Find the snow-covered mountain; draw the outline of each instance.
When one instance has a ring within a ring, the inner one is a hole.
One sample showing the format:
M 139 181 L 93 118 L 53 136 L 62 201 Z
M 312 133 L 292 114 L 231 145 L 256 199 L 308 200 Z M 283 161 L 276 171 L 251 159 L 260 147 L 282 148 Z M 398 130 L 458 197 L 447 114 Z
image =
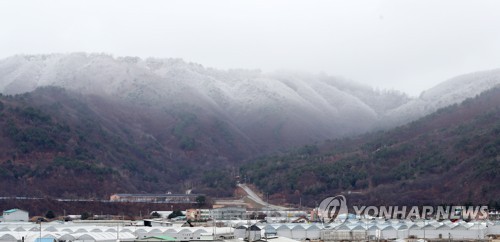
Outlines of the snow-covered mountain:
M 178 59 L 142 59 L 134 57 L 114 57 L 103 54 L 72 53 L 28 56 L 20 55 L 0 60 L 0 92 L 7 94 L 15 94 L 33 91 L 38 87 L 47 86 L 58 86 L 85 94 L 96 94 L 150 107 L 161 107 L 167 112 L 178 112 L 195 114 L 201 117 L 212 117 L 227 124 L 255 143 L 264 146 L 273 143 L 278 143 L 285 147 L 370 131 L 382 127 L 389 127 L 416 119 L 441 107 L 461 101 L 490 88 L 500 82 L 500 70 L 471 74 L 452 79 L 425 92 L 418 99 L 412 99 L 399 92 L 393 91 L 377 91 L 370 87 L 342 78 L 329 76 L 287 72 L 263 73 L 257 70 L 232 70 L 224 71 L 205 67 Z
M 459 103 L 468 98 L 474 97 L 485 91 L 494 87 L 500 85 L 500 69 L 495 69 L 493 70 L 478 72 L 458 76 L 441 83 L 436 86 L 421 93 L 419 97 L 408 102 L 396 108 L 389 111 L 383 119 L 387 120 L 392 126 L 402 124 L 415 120 L 423 116 L 434 112 L 440 108 Z

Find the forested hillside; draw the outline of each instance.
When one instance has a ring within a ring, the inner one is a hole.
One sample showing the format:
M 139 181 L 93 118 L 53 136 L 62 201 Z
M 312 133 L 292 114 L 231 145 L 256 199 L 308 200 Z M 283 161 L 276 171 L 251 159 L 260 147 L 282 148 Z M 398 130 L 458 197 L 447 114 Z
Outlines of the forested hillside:
M 218 70 L 176 59 L 146 59 L 82 53 L 45 55 L 15 56 L 0 61 L 0 153 L 0 196 L 34 196 L 106 198 L 113 193 L 156 193 L 193 191 L 213 196 L 227 196 L 232 195 L 238 173 L 240 178 L 255 184 L 278 202 L 306 203 L 312 205 L 323 196 L 339 193 L 350 194 L 353 201 L 370 201 L 374 203 L 407 202 L 419 203 L 500 201 L 498 187 L 499 117 L 499 97 L 500 69 L 473 73 L 453 78 L 426 91 L 416 99 L 395 91 L 380 91 L 342 78 L 325 75 L 286 72 L 264 73 L 258 70 Z M 495 87 L 480 96 L 455 104 Z
M 276 201 L 283 200 L 297 203 L 301 197 L 304 204 L 313 205 L 324 197 L 339 194 L 347 194 L 349 202 L 368 204 L 429 204 L 500 203 L 500 135 L 500 87 L 486 92 L 475 98 L 469 99 L 460 104 L 441 109 L 434 113 L 419 120 L 395 129 L 368 134 L 354 138 L 331 141 L 321 145 L 309 145 L 283 156 L 263 157 L 242 167 L 242 173 L 250 182 L 255 184 Z
M 263 157 L 259 159 L 239 160 L 238 157 L 251 157 L 252 145 L 244 143 L 244 139 L 228 140 L 216 128 L 218 124 L 205 119 L 203 125 L 214 127 L 212 134 L 203 134 L 188 124 L 200 118 L 195 115 L 161 115 L 153 109 L 117 103 L 94 96 L 86 97 L 57 88 L 42 88 L 30 94 L 0 97 L 1 149 L 0 166 L 1 196 L 35 196 L 105 198 L 114 192 L 182 192 L 188 189 L 214 196 L 232 195 L 237 167 L 241 165 L 240 178 L 255 184 L 276 201 L 298 203 L 301 198 L 304 204 L 312 205 L 326 195 L 347 194 L 351 202 L 392 203 L 456 203 L 465 202 L 484 203 L 499 201 L 500 107 L 500 89 L 496 88 L 461 104 L 451 106 L 404 126 L 391 130 L 303 146 L 283 155 Z M 233 159 L 220 158 L 221 142 L 228 142 L 224 155 Z M 196 137 L 193 144 L 183 137 Z M 211 140 L 203 140 L 207 135 Z
M 222 135 L 199 134 L 199 129 L 193 129 L 190 123 L 196 122 L 199 117 L 193 114 L 181 113 L 168 114 L 154 109 L 127 105 L 97 96 L 84 96 L 66 91 L 60 88 L 48 87 L 26 94 L 0 97 L 0 142 L 2 143 L 0 155 L 0 192 L 2 196 L 37 196 L 101 198 L 107 198 L 110 194 L 120 192 L 184 192 L 184 190 L 196 188 L 201 192 L 226 193 L 231 194 L 231 182 L 217 183 L 221 179 L 227 179 L 216 174 L 225 173 L 228 163 L 227 158 L 220 158 L 219 152 L 223 151 L 225 157 L 236 159 L 252 149 L 246 145 L 244 150 L 238 147 L 238 141 L 233 139 L 230 145 L 223 135 L 231 135 L 217 130 L 224 127 L 222 123 L 207 121 L 204 125 Z M 201 169 L 211 171 L 200 175 L 192 175 Z M 212 138 L 209 140 L 195 139 L 196 135 Z M 224 146 L 218 149 L 212 149 L 216 145 Z

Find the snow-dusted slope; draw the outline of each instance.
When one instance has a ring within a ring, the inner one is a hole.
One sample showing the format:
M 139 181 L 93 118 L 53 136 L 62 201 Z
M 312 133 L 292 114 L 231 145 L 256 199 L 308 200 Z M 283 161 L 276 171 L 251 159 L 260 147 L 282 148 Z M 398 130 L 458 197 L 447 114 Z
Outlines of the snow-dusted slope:
M 313 141 L 371 130 L 379 119 L 380 111 L 392 106 L 397 98 L 401 105 L 407 100 L 406 96 L 397 93 L 382 95 L 369 87 L 350 83 L 345 80 L 328 76 L 291 73 L 280 73 L 264 74 L 259 71 L 243 70 L 222 71 L 204 67 L 198 64 L 187 63 L 179 59 L 143 59 L 131 57 L 116 58 L 101 54 L 74 53 L 30 56 L 16 56 L 0 61 L 0 92 L 8 94 L 14 94 L 32 91 L 38 87 L 50 85 L 63 87 L 83 93 L 111 96 L 142 105 L 163 107 L 167 110 L 209 114 L 234 125 L 257 142 L 285 141 L 295 144 Z M 380 99 L 377 105 L 365 101 L 376 98 Z M 384 97 L 388 100 L 384 107 Z
M 283 146 L 303 144 L 340 136 L 360 133 L 383 127 L 390 127 L 413 120 L 444 106 L 458 102 L 490 88 L 499 82 L 500 70 L 477 73 L 454 78 L 427 91 L 416 99 L 411 99 L 401 93 L 393 91 L 375 91 L 371 88 L 342 78 L 328 76 L 286 72 L 264 73 L 257 70 L 235 70 L 223 71 L 205 67 L 178 59 L 142 59 L 134 57 L 121 57 L 117 58 L 103 54 L 74 53 L 27 56 L 14 56 L 0 61 L 0 92 L 7 94 L 14 94 L 32 91 L 38 87 L 51 85 L 61 87 L 83 93 L 109 96 L 140 105 L 160 107 L 167 112 L 186 112 L 223 121 L 256 143 L 264 145 L 271 143 L 283 143 Z
M 407 103 L 388 112 L 385 118 L 391 125 L 402 124 L 416 119 L 433 112 L 440 108 L 461 102 L 468 98 L 473 97 L 500 84 L 500 69 L 472 73 L 459 76 L 448 80 L 424 92 L 416 99 L 412 100 Z

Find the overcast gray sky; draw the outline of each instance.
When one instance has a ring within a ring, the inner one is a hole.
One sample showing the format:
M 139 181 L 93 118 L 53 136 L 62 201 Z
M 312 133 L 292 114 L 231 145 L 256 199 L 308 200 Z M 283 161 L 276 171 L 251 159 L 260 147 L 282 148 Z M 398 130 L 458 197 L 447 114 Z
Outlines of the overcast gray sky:
M 133 1 L 129 0 L 106 1 L 100 0 L 64 1 L 40 0 L 27 1 L 13 0 L 0 0 L 0 59 L 15 54 L 64 53 L 77 51 L 110 53 L 116 56 L 165 57 L 177 57 L 207 66 L 223 69 L 234 68 L 261 69 L 268 72 L 281 69 L 328 73 L 341 76 L 382 89 L 396 89 L 415 95 L 428 88 L 455 75 L 500 67 L 500 1 L 472 0 L 468 1 L 452 0 L 337 1 L 293 0 L 236 1 L 232 0 Z

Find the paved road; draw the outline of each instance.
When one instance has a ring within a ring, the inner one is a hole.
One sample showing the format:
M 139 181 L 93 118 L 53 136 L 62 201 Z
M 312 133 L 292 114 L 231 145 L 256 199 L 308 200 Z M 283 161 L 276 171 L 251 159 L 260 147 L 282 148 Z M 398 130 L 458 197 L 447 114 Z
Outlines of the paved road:
M 275 210 L 285 210 L 290 209 L 285 207 L 270 204 L 264 201 L 250 188 L 245 184 L 238 184 L 238 186 L 244 190 L 247 193 L 248 197 L 249 198 L 255 202 L 265 207 Z

